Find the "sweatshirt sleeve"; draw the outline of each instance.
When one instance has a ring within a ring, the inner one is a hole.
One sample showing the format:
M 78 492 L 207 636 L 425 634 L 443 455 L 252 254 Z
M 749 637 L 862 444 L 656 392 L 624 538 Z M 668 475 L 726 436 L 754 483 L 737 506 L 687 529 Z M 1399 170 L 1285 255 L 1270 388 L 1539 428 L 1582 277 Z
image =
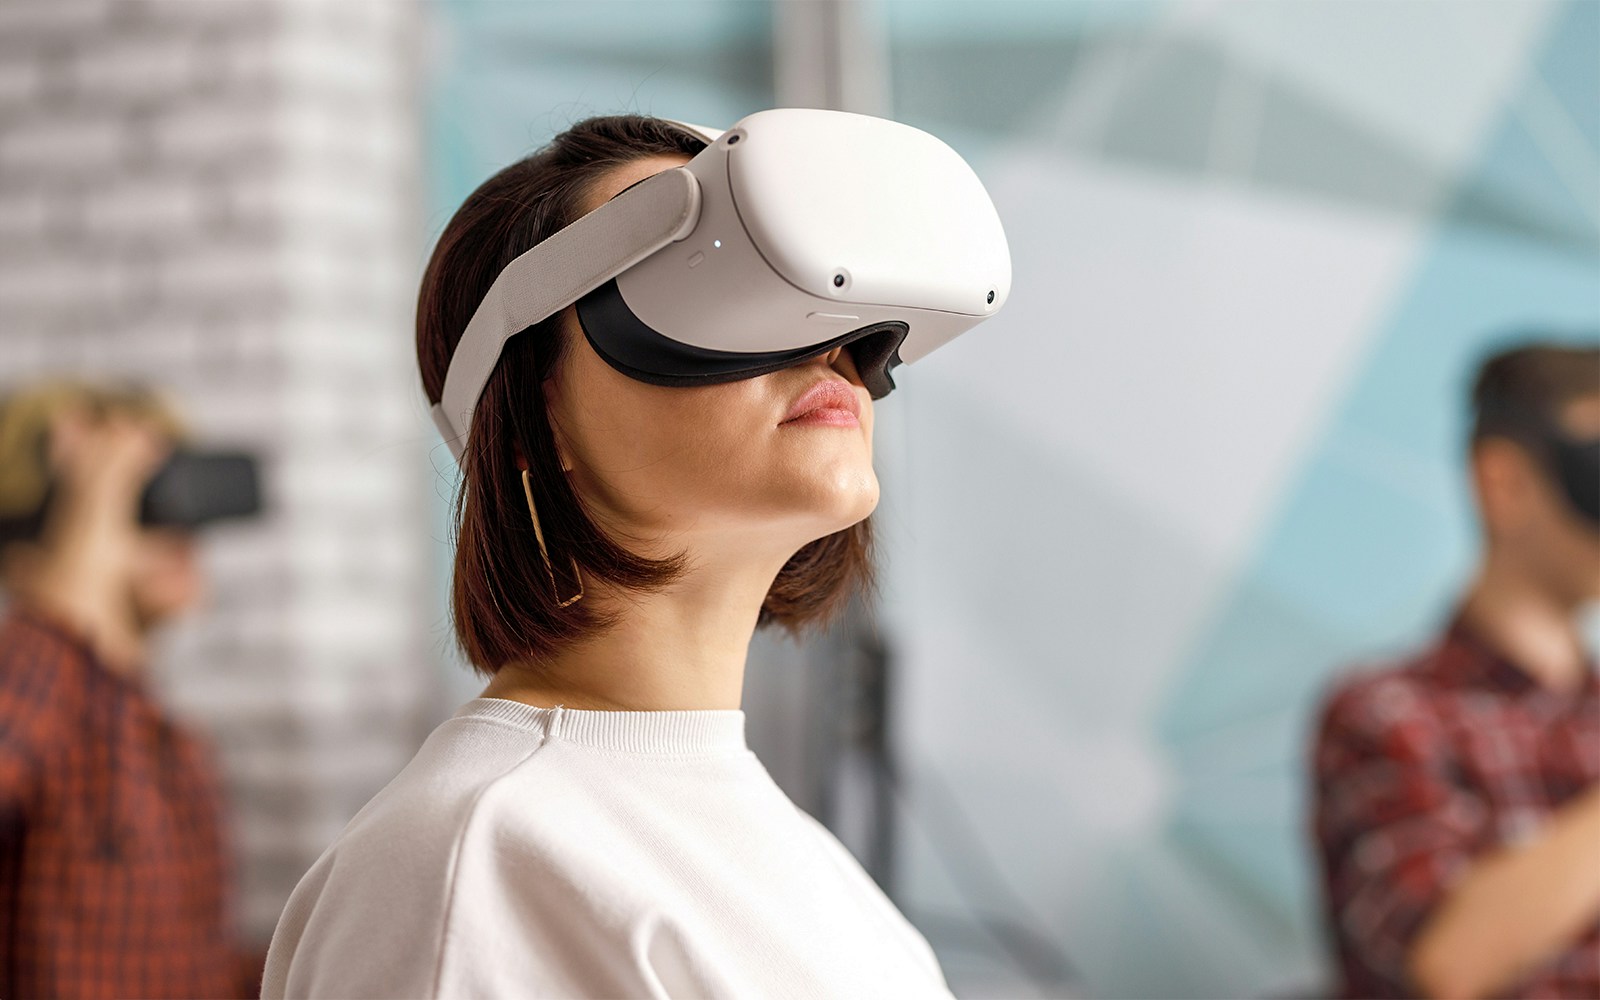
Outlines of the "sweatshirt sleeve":
M 63 627 L 14 609 L 0 623 L 0 810 L 17 809 L 30 793 L 44 756 L 71 736 L 67 724 L 67 701 L 87 663 L 88 652 L 85 646 Z

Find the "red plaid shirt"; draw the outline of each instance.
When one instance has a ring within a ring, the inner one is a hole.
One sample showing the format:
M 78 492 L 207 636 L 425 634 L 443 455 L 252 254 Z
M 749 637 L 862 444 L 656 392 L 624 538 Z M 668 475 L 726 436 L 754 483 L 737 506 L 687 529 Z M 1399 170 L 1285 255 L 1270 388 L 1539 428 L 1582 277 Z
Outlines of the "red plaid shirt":
M 1329 927 L 1336 945 L 1346 996 L 1365 998 L 1413 997 L 1418 993 L 1406 974 L 1407 955 L 1417 932 L 1477 855 L 1535 836 L 1553 812 L 1600 779 L 1600 675 L 1592 665 L 1579 689 L 1561 693 L 1545 687 L 1476 637 L 1457 614 L 1437 646 L 1407 662 L 1344 679 L 1331 690 L 1322 710 L 1314 751 L 1316 794 L 1314 828 L 1319 849 Z M 1522 998 L 1600 998 L 1600 920 L 1562 950 L 1534 968 L 1501 995 Z
M 164 719 L 136 682 L 108 671 L 71 630 L 37 611 L 17 609 L 0 624 L 0 997 L 255 997 L 258 971 L 234 947 L 228 910 L 228 868 L 220 831 L 220 797 L 202 745 Z

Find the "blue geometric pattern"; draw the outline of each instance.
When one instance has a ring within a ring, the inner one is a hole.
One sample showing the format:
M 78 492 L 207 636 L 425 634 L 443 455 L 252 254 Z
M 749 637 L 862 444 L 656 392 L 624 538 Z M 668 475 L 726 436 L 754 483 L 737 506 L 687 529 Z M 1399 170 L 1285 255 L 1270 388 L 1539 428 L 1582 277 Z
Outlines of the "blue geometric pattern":
M 1309 451 L 1242 574 L 1172 689 L 1159 727 L 1178 773 L 1172 836 L 1204 858 L 1238 918 L 1265 928 L 1288 918 L 1315 936 L 1319 905 L 1305 830 L 1308 731 L 1319 693 L 1334 671 L 1427 641 L 1448 614 L 1475 563 L 1478 542 L 1464 461 L 1469 381 L 1478 358 L 1508 336 L 1530 327 L 1592 337 L 1600 327 L 1600 176 L 1556 163 L 1530 132 L 1528 105 L 1552 97 L 1586 144 L 1589 167 L 1600 157 L 1600 4 L 1578 2 L 1564 8 L 1476 164 L 1438 218 L 1427 250 L 1361 361 L 1342 401 Z M 1486 195 L 1525 210 L 1522 227 L 1474 211 Z

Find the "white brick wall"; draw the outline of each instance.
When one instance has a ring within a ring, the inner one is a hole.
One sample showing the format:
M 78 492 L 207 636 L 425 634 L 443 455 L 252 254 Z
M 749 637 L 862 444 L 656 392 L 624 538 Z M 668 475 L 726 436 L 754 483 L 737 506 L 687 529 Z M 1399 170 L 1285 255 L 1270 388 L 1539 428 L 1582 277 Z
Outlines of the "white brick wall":
M 211 578 L 210 608 L 172 631 L 162 642 L 157 689 L 217 742 L 232 804 L 232 830 L 241 856 L 244 930 L 263 946 L 293 884 L 360 805 L 398 769 L 452 701 L 438 686 L 439 646 L 429 429 L 414 372 L 410 318 L 422 255 L 417 74 L 420 7 L 414 3 L 304 0 L 7 0 L 0 4 L 0 382 L 62 372 L 139 374 L 170 387 L 204 437 L 256 448 L 266 460 L 268 519 L 214 529 L 203 555 Z

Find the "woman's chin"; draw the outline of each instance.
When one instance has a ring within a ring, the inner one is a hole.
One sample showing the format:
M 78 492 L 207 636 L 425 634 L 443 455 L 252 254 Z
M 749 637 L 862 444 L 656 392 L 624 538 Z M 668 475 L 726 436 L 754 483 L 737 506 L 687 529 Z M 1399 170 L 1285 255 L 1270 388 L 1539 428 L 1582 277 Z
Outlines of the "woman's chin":
M 864 470 L 847 467 L 838 467 L 829 475 L 808 477 L 808 481 L 786 492 L 792 503 L 815 516 L 827 529 L 824 534 L 844 529 L 868 517 L 876 508 L 880 497 L 879 482 L 869 466 Z

